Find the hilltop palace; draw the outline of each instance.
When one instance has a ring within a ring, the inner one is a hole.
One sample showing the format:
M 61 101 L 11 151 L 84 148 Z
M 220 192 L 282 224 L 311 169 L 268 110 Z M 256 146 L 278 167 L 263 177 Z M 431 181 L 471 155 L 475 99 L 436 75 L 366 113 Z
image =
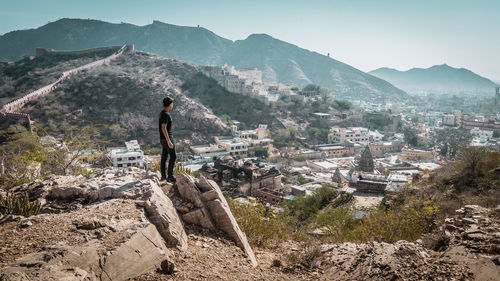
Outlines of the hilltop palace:
M 292 91 L 292 87 L 281 84 L 271 84 L 263 83 L 262 78 L 262 71 L 255 68 L 247 68 L 239 70 L 236 70 L 234 66 L 223 65 L 225 66 L 204 66 L 201 70 L 203 74 L 215 80 L 228 91 L 235 93 L 246 95 L 250 95 L 267 104 L 277 101 L 282 96 L 288 96 L 302 101 L 304 97 Z

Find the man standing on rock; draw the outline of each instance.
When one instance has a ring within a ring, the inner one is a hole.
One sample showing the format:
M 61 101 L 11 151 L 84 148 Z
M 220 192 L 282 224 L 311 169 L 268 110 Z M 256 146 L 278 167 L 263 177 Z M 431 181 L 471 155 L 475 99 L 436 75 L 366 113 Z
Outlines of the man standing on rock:
M 172 120 L 168 112 L 173 108 L 173 100 L 170 96 L 163 99 L 163 109 L 160 114 L 159 119 L 160 142 L 162 146 L 162 151 L 160 163 L 161 181 L 175 182 L 176 180 L 173 174 L 174 167 L 176 158 L 176 154 L 171 131 L 172 124 Z M 168 171 L 168 179 L 166 173 L 166 161 L 169 156 Z

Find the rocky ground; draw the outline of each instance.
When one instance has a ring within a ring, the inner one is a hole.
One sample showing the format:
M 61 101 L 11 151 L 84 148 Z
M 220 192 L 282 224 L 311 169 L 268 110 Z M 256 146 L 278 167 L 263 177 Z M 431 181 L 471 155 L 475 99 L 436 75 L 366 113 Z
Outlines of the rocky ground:
M 44 205 L 42 214 L 28 218 L 9 216 L 0 217 L 0 280 L 500 280 L 499 232 L 500 212 L 470 205 L 458 210 L 454 218 L 447 219 L 438 232 L 426 236 L 414 243 L 403 241 L 391 244 L 382 242 L 329 244 L 303 244 L 293 241 L 285 242 L 275 248 L 251 248 L 237 225 L 216 183 L 203 179 L 198 180 L 181 174 L 176 185 L 159 185 L 157 176 L 135 168 L 119 169 L 107 169 L 89 177 L 54 177 L 15 188 L 13 192 L 28 192 L 31 199 L 41 200 Z

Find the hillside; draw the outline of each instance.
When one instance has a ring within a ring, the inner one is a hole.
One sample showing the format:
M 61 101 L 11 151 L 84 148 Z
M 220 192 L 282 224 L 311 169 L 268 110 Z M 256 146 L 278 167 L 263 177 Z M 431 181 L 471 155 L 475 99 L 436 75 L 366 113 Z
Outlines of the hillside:
M 410 93 L 419 93 L 423 92 L 436 93 L 450 93 L 454 94 L 465 93 L 485 93 L 491 95 L 494 91 L 496 84 L 492 81 L 473 72 L 464 68 L 455 68 L 445 64 L 441 65 L 436 65 L 425 69 L 421 68 L 415 68 L 405 71 L 399 71 L 395 69 L 387 68 L 381 68 L 374 70 L 368 73 L 388 81 L 398 87 Z
M 136 49 L 203 65 L 234 65 L 238 67 L 257 67 L 263 71 L 264 81 L 272 83 L 277 82 L 300 86 L 312 83 L 328 87 L 337 95 L 372 98 L 390 97 L 395 98 L 407 96 L 404 92 L 385 81 L 356 69 L 332 58 L 306 50 L 264 34 L 254 34 L 245 39 L 234 42 L 223 38 L 206 29 L 199 27 L 178 26 L 155 21 L 150 25 L 140 26 L 125 23 L 115 24 L 94 20 L 70 19 L 61 19 L 38 28 L 10 32 L 0 36 L 0 60 L 17 60 L 27 55 L 33 55 L 36 47 L 73 50 L 110 45 L 135 44 Z
M 129 139 L 137 139 L 148 148 L 158 143 L 157 114 L 161 109 L 161 101 L 166 94 L 174 97 L 175 103 L 172 115 L 174 122 L 174 137 L 178 143 L 187 145 L 211 142 L 214 135 L 230 135 L 230 127 L 217 116 L 226 115 L 241 122 L 241 129 L 253 128 L 262 123 L 272 126 L 280 126 L 279 121 L 275 118 L 271 108 L 254 99 L 227 92 L 211 79 L 199 74 L 198 69 L 195 65 L 138 51 L 125 53 L 109 65 L 85 71 L 65 81 L 52 93 L 27 104 L 21 111 L 30 114 L 36 128 L 52 135 L 63 135 L 75 129 L 83 128 L 90 123 L 107 125 L 102 134 L 103 138 L 109 140 L 114 144 L 120 144 Z M 71 60 L 62 60 L 56 57 L 52 67 L 42 68 L 43 64 L 33 66 L 37 70 L 22 74 L 16 79 L 9 78 L 4 71 L 1 75 L 9 83 L 21 88 L 35 88 L 45 86 L 40 82 L 49 80 L 62 70 L 81 63 L 89 58 L 79 58 Z M 10 66 L 9 70 L 16 71 L 26 65 L 17 63 Z M 0 97 L 7 101 L 13 98 L 6 91 Z M 25 79 L 34 75 L 40 76 L 42 81 Z M 29 62 L 35 65 L 36 59 Z

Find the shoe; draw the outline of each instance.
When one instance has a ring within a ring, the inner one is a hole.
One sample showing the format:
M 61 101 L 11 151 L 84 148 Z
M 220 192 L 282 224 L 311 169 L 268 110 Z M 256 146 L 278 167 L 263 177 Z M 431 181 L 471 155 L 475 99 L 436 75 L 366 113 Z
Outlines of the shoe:
M 175 183 L 176 182 L 176 178 L 174 177 L 169 177 L 168 179 L 167 177 L 167 182 Z
M 165 181 L 168 179 L 166 178 L 160 178 L 160 182 Z

